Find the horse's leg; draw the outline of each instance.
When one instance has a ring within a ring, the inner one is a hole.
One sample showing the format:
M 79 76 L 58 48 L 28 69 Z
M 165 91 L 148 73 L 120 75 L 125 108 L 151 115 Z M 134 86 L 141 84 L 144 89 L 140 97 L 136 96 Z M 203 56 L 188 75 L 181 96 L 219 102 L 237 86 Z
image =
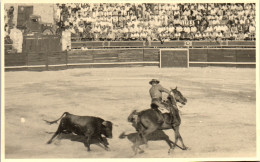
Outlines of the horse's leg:
M 142 149 L 138 146 L 137 148 L 140 150 L 139 153 L 139 154 L 144 153 L 144 150 Z
M 139 137 L 141 138 L 138 139 L 139 145 L 138 146 L 142 144 L 145 144 L 147 148 L 148 146 L 148 142 L 147 138 L 144 134 L 144 132 L 140 132 L 138 136 Z
M 169 146 L 170 147 L 168 151 L 168 153 L 169 155 L 172 148 L 172 144 L 175 144 L 168 138 L 164 140 L 166 141 L 166 142 Z
M 148 128 L 143 131 L 142 136 L 143 134 L 143 139 L 147 147 L 147 143 L 148 139 L 147 141 L 147 136 L 151 133 L 157 130 L 158 128 L 158 126 L 154 125 L 151 124 Z
M 140 146 L 142 141 L 143 141 L 145 145 L 146 144 L 147 146 L 147 140 L 145 134 L 146 128 L 144 128 L 144 126 L 140 123 L 142 122 L 138 122 L 137 125 L 138 137 L 137 135 L 136 141 L 137 143 L 137 141 L 140 142 Z M 138 139 L 139 138 L 141 139 Z
M 187 147 L 185 146 L 182 138 L 179 131 L 179 126 L 175 126 L 177 127 L 173 127 L 173 128 L 175 132 L 175 143 L 173 147 L 173 150 L 177 144 L 178 140 L 180 140 L 182 145 L 182 149 L 185 150 L 187 150 Z
M 138 134 L 138 136 L 136 136 L 134 144 L 132 147 L 133 150 L 136 156 L 138 149 L 140 150 L 139 153 L 143 153 L 144 152 L 140 147 L 140 146 L 142 143 L 142 141 L 143 139 L 141 134 Z

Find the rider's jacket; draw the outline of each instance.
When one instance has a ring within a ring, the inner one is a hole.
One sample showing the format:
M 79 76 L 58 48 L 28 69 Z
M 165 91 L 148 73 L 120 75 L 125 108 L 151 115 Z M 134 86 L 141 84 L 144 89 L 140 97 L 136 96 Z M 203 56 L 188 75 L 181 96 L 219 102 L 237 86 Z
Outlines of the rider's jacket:
M 150 91 L 150 95 L 152 99 L 161 99 L 162 97 L 162 92 L 164 92 L 170 94 L 170 91 L 163 87 L 159 84 L 155 84 L 157 85 L 154 85 L 150 88 L 149 93 Z

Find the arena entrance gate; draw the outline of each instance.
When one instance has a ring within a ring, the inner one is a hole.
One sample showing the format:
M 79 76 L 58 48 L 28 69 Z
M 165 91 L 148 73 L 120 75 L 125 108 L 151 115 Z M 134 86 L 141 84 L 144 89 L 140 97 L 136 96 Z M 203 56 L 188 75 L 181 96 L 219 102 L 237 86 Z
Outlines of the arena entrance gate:
M 184 67 L 188 68 L 189 66 L 189 50 L 187 49 L 181 48 L 177 49 L 175 48 L 173 49 L 160 49 L 160 68 L 171 67 Z

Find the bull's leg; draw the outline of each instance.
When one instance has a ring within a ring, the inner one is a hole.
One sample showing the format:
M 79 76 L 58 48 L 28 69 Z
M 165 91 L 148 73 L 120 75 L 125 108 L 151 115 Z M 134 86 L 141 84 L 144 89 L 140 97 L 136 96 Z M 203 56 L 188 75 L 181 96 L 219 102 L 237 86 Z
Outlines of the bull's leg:
M 62 126 L 61 125 L 63 124 L 60 124 L 57 130 L 50 140 L 46 143 L 49 144 L 51 144 L 53 139 L 62 132 Z
M 87 138 L 86 143 L 88 150 L 88 151 L 92 151 L 90 149 L 90 145 L 91 135 L 88 135 Z
M 101 135 L 100 135 L 98 139 L 99 139 L 100 143 L 103 144 L 106 150 L 109 151 L 109 148 L 105 141 L 103 139 Z

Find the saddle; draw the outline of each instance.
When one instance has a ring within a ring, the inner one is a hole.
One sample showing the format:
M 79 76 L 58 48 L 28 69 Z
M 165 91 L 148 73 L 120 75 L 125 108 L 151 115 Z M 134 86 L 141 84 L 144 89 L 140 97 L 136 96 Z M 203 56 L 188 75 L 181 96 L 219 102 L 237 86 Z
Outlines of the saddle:
M 159 117 L 158 123 L 164 123 L 164 122 L 168 124 L 170 124 L 179 125 L 181 121 L 181 119 L 179 115 L 179 110 L 174 108 L 172 109 L 173 111 L 173 113 L 169 112 L 171 111 L 165 108 L 161 108 L 156 105 L 155 107 L 155 105 L 151 105 L 151 108 L 157 113 L 158 119 Z M 164 101 L 163 104 L 166 107 L 170 107 L 169 103 Z

